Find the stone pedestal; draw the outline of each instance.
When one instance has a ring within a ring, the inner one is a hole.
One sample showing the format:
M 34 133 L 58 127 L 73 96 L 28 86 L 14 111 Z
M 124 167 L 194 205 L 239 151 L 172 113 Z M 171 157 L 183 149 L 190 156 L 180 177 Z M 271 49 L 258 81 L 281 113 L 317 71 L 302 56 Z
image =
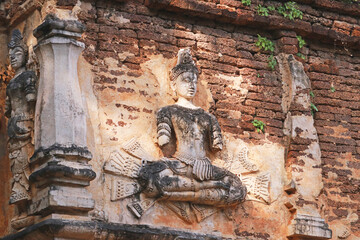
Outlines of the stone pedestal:
M 78 214 L 85 213 L 94 208 L 94 201 L 85 188 L 96 175 L 87 162 L 93 157 L 87 148 L 86 137 L 86 117 L 81 95 L 77 71 L 77 64 L 79 56 L 84 47 L 82 42 L 77 41 L 84 29 L 83 25 L 76 21 L 64 21 L 52 16 L 47 16 L 44 22 L 34 30 L 34 36 L 39 40 L 34 50 L 40 62 L 40 76 L 35 117 L 35 151 L 30 163 L 32 171 L 30 178 L 35 193 L 28 213 L 46 215 L 52 213 L 65 213 Z
M 308 239 L 306 240 L 313 239 L 320 240 L 331 239 L 332 237 L 332 231 L 329 229 L 328 224 L 325 223 L 324 219 L 316 217 L 298 214 L 295 218 L 290 226 L 290 234 L 287 239 L 296 240 L 303 240 Z

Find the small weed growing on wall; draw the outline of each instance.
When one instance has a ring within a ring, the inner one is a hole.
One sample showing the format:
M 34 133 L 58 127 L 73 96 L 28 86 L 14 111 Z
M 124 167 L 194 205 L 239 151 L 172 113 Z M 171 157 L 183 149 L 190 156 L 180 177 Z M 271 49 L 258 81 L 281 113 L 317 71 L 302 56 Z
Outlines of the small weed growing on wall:
M 318 107 L 317 109 L 316 105 L 311 102 L 310 105 L 311 113 L 314 118 L 315 111 L 316 112 L 318 112 Z M 313 91 L 310 91 L 309 96 L 310 94 L 311 98 L 315 98 L 315 93 L 314 95 Z
M 297 35 L 296 37 L 298 41 L 299 49 L 301 49 L 305 44 L 306 46 L 306 42 L 305 41 L 301 36 Z M 296 55 L 302 59 L 304 60 L 307 58 L 301 53 L 297 53 Z
M 318 109 L 315 104 L 311 103 L 310 106 L 312 116 L 314 116 L 315 112 L 318 112 Z
M 273 71 L 274 70 L 276 65 L 277 65 L 277 62 L 274 56 L 273 55 L 272 53 L 268 58 L 268 64 L 269 68 Z
M 336 90 L 333 83 L 331 83 L 331 84 L 330 90 L 333 94 Z
M 248 6 L 252 5 L 251 4 L 251 0 L 243 0 L 241 1 L 243 5 Z
M 269 11 L 267 7 L 263 6 L 260 4 L 259 4 L 257 8 L 257 11 L 258 15 L 263 16 L 267 16 L 269 15 Z
M 260 50 L 269 51 L 273 53 L 275 49 L 274 44 L 273 42 L 265 37 L 262 37 L 262 36 L 258 34 L 258 40 L 255 42 L 256 46 L 260 48 Z M 271 54 L 268 58 L 268 65 L 271 70 L 274 70 L 277 63 L 275 57 Z
M 262 36 L 258 34 L 258 40 L 255 42 L 256 46 L 260 48 L 260 50 L 270 51 L 273 52 L 274 50 L 274 44 L 270 39 L 269 41 L 266 37 L 262 37 Z
M 260 3 L 257 8 L 257 11 L 258 15 L 263 16 L 268 16 L 271 11 L 275 11 L 275 7 L 271 5 L 266 7 L 261 5 Z
M 264 128 L 266 125 L 265 123 L 259 120 L 256 120 L 256 119 L 252 121 L 252 123 L 258 133 L 261 132 L 265 132 Z
M 286 3 L 279 7 L 278 8 L 277 10 L 279 14 L 291 20 L 293 20 L 297 18 L 302 19 L 303 15 L 303 13 L 300 9 L 299 11 L 297 4 L 294 2 L 286 2 Z
M 275 7 L 271 5 L 267 7 L 269 11 L 275 11 Z
M 296 55 L 302 59 L 305 60 L 306 59 L 305 55 L 304 55 L 301 53 L 297 53 Z
M 300 50 L 305 44 L 306 46 L 306 42 L 301 36 L 297 35 L 296 37 L 298 41 L 299 46 Z

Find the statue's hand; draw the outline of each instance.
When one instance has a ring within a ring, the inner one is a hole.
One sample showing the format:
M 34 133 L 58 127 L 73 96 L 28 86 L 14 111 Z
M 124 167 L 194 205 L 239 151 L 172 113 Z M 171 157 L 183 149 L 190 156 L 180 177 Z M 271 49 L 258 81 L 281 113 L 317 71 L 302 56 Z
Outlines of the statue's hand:
M 213 167 L 209 159 L 205 158 L 203 159 L 197 159 L 194 164 L 193 169 L 193 173 L 200 181 L 212 179 L 211 178 L 213 174 Z
M 158 138 L 158 142 L 159 146 L 163 146 L 168 143 L 169 143 L 170 139 L 167 135 L 162 135 Z

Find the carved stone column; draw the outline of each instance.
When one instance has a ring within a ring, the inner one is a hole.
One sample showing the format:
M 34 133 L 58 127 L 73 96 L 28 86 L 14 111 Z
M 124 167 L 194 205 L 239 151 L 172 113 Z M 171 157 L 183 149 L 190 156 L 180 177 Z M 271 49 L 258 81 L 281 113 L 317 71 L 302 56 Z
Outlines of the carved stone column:
M 31 160 L 32 173 L 29 180 L 33 183 L 35 194 L 29 210 L 30 214 L 71 213 L 84 213 L 94 208 L 94 201 L 85 188 L 96 175 L 87 162 L 93 157 L 87 148 L 86 137 L 86 117 L 81 95 L 77 72 L 77 64 L 79 56 L 84 48 L 84 43 L 77 41 L 84 30 L 84 25 L 76 21 L 63 21 L 49 14 L 41 25 L 34 30 L 34 36 L 39 40 L 35 48 L 35 52 L 40 62 L 40 79 L 38 89 L 38 98 L 35 116 L 35 152 Z

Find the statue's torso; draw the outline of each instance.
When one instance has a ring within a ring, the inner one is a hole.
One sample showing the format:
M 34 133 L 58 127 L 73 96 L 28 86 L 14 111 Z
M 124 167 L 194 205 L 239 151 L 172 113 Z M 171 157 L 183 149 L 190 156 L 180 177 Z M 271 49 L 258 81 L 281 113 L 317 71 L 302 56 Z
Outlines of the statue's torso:
M 11 108 L 11 117 L 20 116 L 27 117 L 31 117 L 34 111 L 28 103 L 26 96 L 28 94 L 35 94 L 35 75 L 33 71 L 25 71 L 14 78 L 10 80 L 6 90 L 6 93 L 9 99 Z
M 172 133 L 175 135 L 177 144 L 177 150 L 174 156 L 186 156 L 194 158 L 202 158 L 206 157 L 206 152 L 210 151 L 210 137 L 211 131 L 212 121 L 211 115 L 200 108 L 194 109 L 187 108 L 177 105 L 172 105 L 161 108 L 158 113 L 163 113 L 163 116 L 168 118 L 171 122 Z

